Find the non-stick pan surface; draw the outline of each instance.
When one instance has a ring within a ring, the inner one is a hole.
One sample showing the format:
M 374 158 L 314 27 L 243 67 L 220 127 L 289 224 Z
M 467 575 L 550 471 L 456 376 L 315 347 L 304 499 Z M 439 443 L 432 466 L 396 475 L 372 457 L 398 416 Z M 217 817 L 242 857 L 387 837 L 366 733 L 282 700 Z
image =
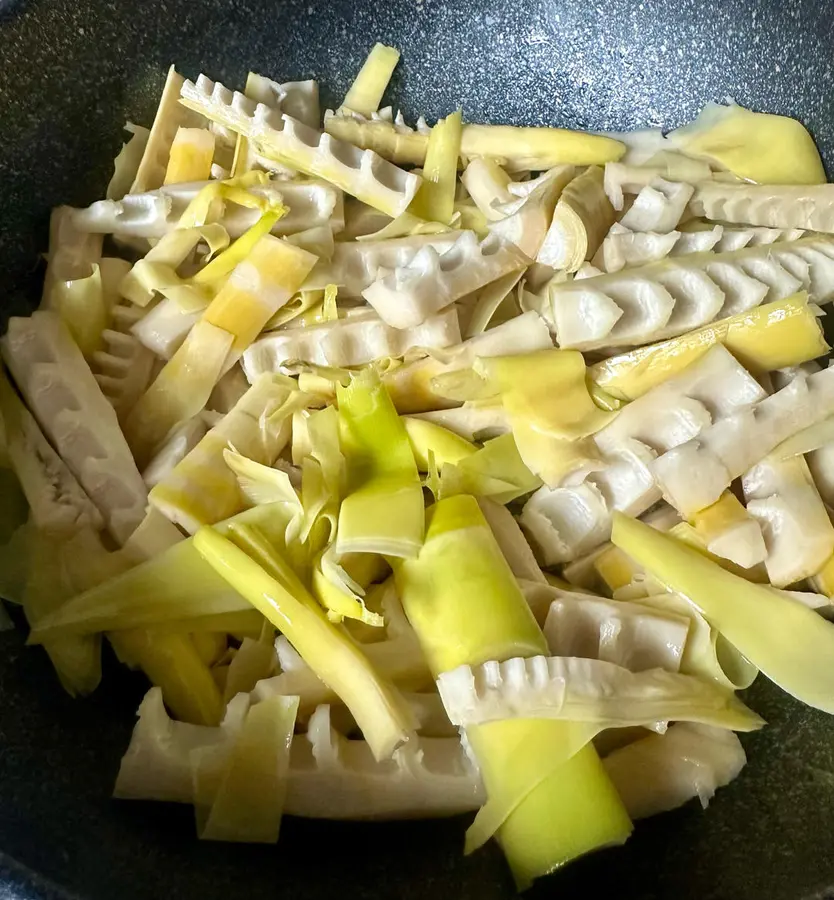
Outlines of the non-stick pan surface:
M 704 101 L 732 98 L 750 107 L 797 116 L 811 128 L 828 162 L 834 161 L 834 5 L 829 1 L 667 0 L 375 0 L 331 3 L 317 0 L 141 0 L 0 0 L 0 319 L 37 303 L 49 208 L 59 203 L 85 204 L 102 195 L 125 118 L 148 124 L 169 63 L 193 78 L 200 71 L 239 87 L 249 68 L 281 80 L 313 76 L 321 80 L 328 103 L 337 102 L 375 39 L 396 45 L 404 54 L 389 97 L 411 119 L 422 112 L 430 121 L 461 106 L 468 120 L 610 129 L 676 125 L 694 116 Z M 462 858 L 463 821 L 370 825 L 285 820 L 278 848 L 197 843 L 189 808 L 111 801 L 110 792 L 144 687 L 140 680 L 112 674 L 89 701 L 73 701 L 61 691 L 41 650 L 24 648 L 21 634 L 0 634 L 0 897 L 101 900 L 258 900 L 364 898 L 491 900 L 513 896 L 511 882 L 495 847 Z M 770 726 L 743 739 L 750 761 L 742 775 L 703 812 L 694 805 L 639 825 L 628 847 L 596 854 L 536 886 L 528 896 L 765 900 L 795 900 L 828 895 L 834 879 L 834 720 L 796 704 L 761 678 L 747 698 Z

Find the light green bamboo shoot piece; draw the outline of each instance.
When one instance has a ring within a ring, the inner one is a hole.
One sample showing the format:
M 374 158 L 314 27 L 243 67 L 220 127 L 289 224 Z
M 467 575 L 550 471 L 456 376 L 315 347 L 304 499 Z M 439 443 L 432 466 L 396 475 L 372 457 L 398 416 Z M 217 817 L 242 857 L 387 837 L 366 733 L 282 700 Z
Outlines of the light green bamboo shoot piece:
M 518 719 L 481 725 L 466 731 L 478 759 L 489 799 L 471 830 L 472 843 L 479 845 L 498 827 L 497 836 L 520 888 L 596 847 L 623 842 L 631 832 L 631 823 L 592 746 L 588 744 L 592 732 L 576 723 Z M 426 540 L 417 559 L 400 561 L 395 572 L 402 603 L 435 676 L 463 665 L 477 665 L 485 661 L 544 654 L 546 642 L 474 498 L 461 496 L 439 502 L 430 510 Z
M 684 594 L 714 627 L 754 665 L 784 690 L 809 705 L 834 714 L 834 671 L 828 663 L 834 653 L 834 626 L 808 607 L 766 585 L 752 584 L 726 571 L 715 563 L 671 537 L 619 513 L 615 513 L 612 541 L 670 590 Z
M 364 116 L 369 116 L 378 110 L 381 100 L 400 58 L 399 50 L 376 42 L 345 97 L 341 107 L 356 112 Z
M 462 112 L 458 111 L 435 123 L 430 136 L 423 171 L 423 182 L 410 208 L 410 212 L 423 219 L 449 225 L 453 216 L 462 128 Z

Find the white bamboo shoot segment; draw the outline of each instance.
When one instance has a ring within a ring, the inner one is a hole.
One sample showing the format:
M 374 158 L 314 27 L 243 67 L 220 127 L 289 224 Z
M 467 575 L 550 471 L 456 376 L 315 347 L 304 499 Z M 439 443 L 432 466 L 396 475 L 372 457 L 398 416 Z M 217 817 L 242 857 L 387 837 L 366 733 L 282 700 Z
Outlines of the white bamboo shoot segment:
M 764 561 L 769 580 L 775 587 L 782 588 L 800 581 L 818 572 L 834 551 L 834 528 L 804 458 L 800 455 L 787 460 L 777 460 L 771 456 L 762 460 L 743 475 L 742 482 L 748 513 L 759 522 L 764 537 L 767 553 Z
M 306 734 L 296 735 L 291 744 L 284 813 L 303 817 L 352 820 L 423 818 L 453 815 L 476 810 L 486 799 L 477 771 L 457 738 L 418 738 L 396 751 L 392 759 L 377 763 L 365 741 L 347 740 L 332 724 L 330 706 L 319 706 L 310 717 Z M 191 753 L 206 748 L 222 750 L 233 745 L 251 705 L 271 696 L 267 682 L 260 682 L 252 695 L 240 694 L 230 702 L 223 723 L 217 727 L 199 726 L 172 720 L 166 711 L 159 688 L 151 688 L 139 707 L 137 722 L 116 781 L 114 796 L 123 799 L 149 800 L 190 803 L 194 800 Z
M 131 328 L 131 333 L 143 348 L 152 354 L 164 360 L 169 360 L 180 347 L 195 324 L 202 314 L 203 310 L 186 311 L 175 299 L 164 297 L 136 321 Z
M 250 71 L 247 79 L 246 94 L 257 102 L 273 107 L 297 119 L 312 128 L 319 128 L 321 124 L 318 83 L 314 80 L 279 83 Z
M 714 248 L 717 253 L 733 252 L 747 247 L 758 246 L 780 242 L 786 242 L 797 241 L 806 235 L 806 231 L 802 229 L 785 229 L 769 228 L 762 226 L 729 226 L 723 225 L 721 238 Z
M 724 235 L 724 226 L 715 224 L 713 227 L 690 231 L 681 226 L 678 239 L 669 255 L 676 256 L 682 256 L 694 253 L 702 253 L 712 251 L 721 252 L 716 249 Z
M 576 485 L 569 476 L 561 484 L 539 488 L 524 506 L 520 521 L 545 565 L 569 562 L 589 552 L 609 538 L 611 526 L 611 512 L 616 509 L 637 517 L 659 499 L 661 493 L 654 470 L 657 456 L 688 442 L 713 424 L 749 407 L 766 396 L 763 389 L 722 345 L 717 345 L 679 375 L 662 383 L 628 405 L 610 423 L 591 438 L 603 462 L 582 476 L 582 483 Z
M 823 304 L 834 298 L 834 242 L 826 238 L 810 238 L 799 241 L 755 247 L 728 254 L 701 253 L 653 263 L 639 268 L 553 285 L 549 290 L 550 308 L 545 313 L 555 327 L 560 346 L 582 350 L 642 344 L 679 335 L 716 319 L 737 314 L 762 303 L 780 300 L 801 289 L 808 290 L 812 300 Z
M 654 472 L 667 500 L 688 518 L 715 502 L 734 479 L 741 476 L 770 453 L 779 444 L 800 430 L 821 421 L 834 413 L 834 367 L 810 375 L 800 374 L 785 387 L 751 406 L 713 423 L 696 437 L 660 456 L 654 464 Z
M 554 209 L 564 188 L 572 180 L 575 170 L 573 166 L 561 166 L 550 170 L 531 182 L 523 183 L 528 190 L 526 194 L 503 205 L 500 209 L 502 216 L 500 220 L 489 225 L 489 231 L 513 244 L 531 260 L 536 258 L 546 236 L 554 214 Z
M 708 181 L 697 184 L 689 206 L 694 215 L 715 221 L 783 229 L 801 229 L 834 234 L 834 184 L 802 185 L 772 185 Z
M 392 760 L 376 763 L 366 742 L 346 739 L 331 726 L 329 706 L 322 706 L 311 716 L 306 734 L 293 741 L 285 813 L 302 817 L 357 820 L 417 818 L 447 816 L 474 809 L 484 798 L 479 775 L 456 738 L 418 738 L 407 746 L 396 750 Z
M 600 165 L 621 157 L 625 149 L 623 143 L 612 137 L 547 127 L 521 127 L 494 125 L 465 124 L 462 131 L 461 153 L 464 158 L 486 157 L 494 159 L 512 172 L 543 171 L 558 165 Z M 373 149 L 382 156 L 399 164 L 422 166 L 426 157 L 429 129 L 422 118 L 418 120 L 416 130 L 407 126 L 400 113 L 393 119 L 389 108 L 366 118 L 358 114 L 325 113 L 325 129 L 331 134 L 360 147 Z
M 194 448 L 205 435 L 208 429 L 202 415 L 198 415 L 177 425 L 168 435 L 142 473 L 145 482 L 149 490 L 170 476 L 174 469 Z M 155 514 L 162 518 L 161 514 L 154 509 Z
M 680 221 L 693 192 L 692 185 L 673 182 L 660 178 L 656 178 L 639 192 L 629 210 L 619 219 L 623 226 L 635 232 L 644 232 L 667 233 L 675 229 Z
M 594 256 L 608 228 L 613 224 L 615 213 L 603 189 L 603 170 L 595 166 L 589 168 L 570 182 L 563 191 L 556 205 L 550 225 L 536 257 L 538 263 L 560 271 L 576 272 L 585 260 Z
M 452 307 L 412 328 L 398 329 L 388 325 L 373 312 L 367 311 L 304 328 L 292 328 L 267 334 L 258 339 L 243 354 L 243 367 L 251 384 L 260 373 L 279 372 L 288 361 L 301 361 L 321 366 L 354 367 L 371 363 L 380 358 L 401 358 L 411 349 L 441 349 L 459 344 L 461 339 L 456 310 Z
M 28 405 L 58 452 L 102 515 L 111 534 L 118 543 L 123 544 L 143 519 L 147 502 L 147 491 L 119 426 L 115 411 L 102 393 L 91 371 L 63 323 L 53 312 L 40 311 L 27 318 L 11 318 L 6 336 L 2 340 L 3 357 Z
M 181 98 L 186 106 L 250 139 L 259 151 L 310 175 L 323 178 L 348 193 L 393 217 L 405 212 L 422 181 L 418 176 L 404 171 L 371 151 L 363 151 L 308 126 L 286 114 L 281 114 L 201 75 L 195 84 L 187 81 L 182 85 Z
M 717 789 L 725 786 L 735 779 L 746 763 L 746 756 L 739 740 L 731 730 L 681 723 L 673 726 L 664 734 L 654 734 L 614 751 L 603 760 L 604 767 L 621 797 L 631 818 L 637 820 L 674 809 L 697 797 L 704 809 Z
M 503 216 L 500 206 L 513 200 L 508 188 L 511 178 L 494 160 L 484 158 L 475 158 L 469 162 L 461 175 L 461 181 L 475 204 L 489 222 L 499 221 Z
M 72 211 L 72 224 L 78 232 L 93 234 L 111 234 L 134 237 L 159 238 L 175 229 L 191 201 L 206 187 L 217 182 L 197 181 L 165 186 L 152 191 L 129 194 L 118 200 L 99 200 L 85 208 Z M 301 179 L 290 181 L 272 181 L 245 188 L 254 200 L 275 205 L 282 203 L 288 207 L 288 212 L 276 221 L 271 230 L 275 235 L 286 235 L 321 226 L 340 230 L 344 223 L 343 196 L 339 190 L 326 182 L 314 179 Z M 239 205 L 232 200 L 223 200 L 221 214 L 214 220 L 226 230 L 231 238 L 237 238 L 255 223 L 261 215 L 261 209 Z
M 409 263 L 377 278 L 362 294 L 384 321 L 396 328 L 404 328 L 416 325 L 448 306 L 456 300 L 511 272 L 525 268 L 530 260 L 513 244 L 494 234 L 479 242 L 474 232 L 458 232 L 453 246 L 441 253 L 429 245 L 420 250 Z
M 636 195 L 658 178 L 684 182 L 705 181 L 711 177 L 710 166 L 705 162 L 691 159 L 678 154 L 663 154 L 664 165 L 633 165 L 617 162 L 610 162 L 606 164 L 604 172 L 604 190 L 615 210 L 620 211 L 624 208 L 624 194 Z
M 614 273 L 626 268 L 639 267 L 666 258 L 678 243 L 681 236 L 680 232 L 673 231 L 663 234 L 648 232 L 634 232 L 616 222 L 605 237 L 594 259 L 594 263 L 605 273 Z

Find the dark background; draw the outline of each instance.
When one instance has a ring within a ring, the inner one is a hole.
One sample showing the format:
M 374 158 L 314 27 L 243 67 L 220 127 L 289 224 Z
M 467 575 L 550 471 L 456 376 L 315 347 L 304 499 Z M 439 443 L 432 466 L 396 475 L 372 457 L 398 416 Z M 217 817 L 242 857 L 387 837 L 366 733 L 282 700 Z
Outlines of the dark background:
M 726 100 L 799 117 L 810 127 L 828 161 L 834 160 L 834 52 L 831 47 L 834 6 L 827 0 L 756 2 L 532 0 L 373 0 L 369 2 L 160 0 L 0 0 L 0 318 L 37 303 L 49 208 L 60 203 L 83 205 L 103 194 L 126 117 L 149 126 L 169 63 L 191 78 L 201 72 L 240 88 L 249 68 L 279 80 L 320 78 L 325 104 L 337 104 L 374 40 L 393 43 L 404 53 L 389 96 L 411 121 L 422 112 L 431 121 L 461 105 L 468 120 L 608 129 L 679 125 L 694 116 L 706 100 Z M 490 900 L 512 897 L 512 885 L 494 846 L 465 859 L 460 855 L 465 821 L 431 822 L 414 825 L 338 825 L 285 819 L 278 848 L 197 843 L 189 808 L 110 801 L 109 795 L 144 687 L 139 680 L 109 677 L 94 698 L 74 702 L 62 693 L 41 650 L 24 650 L 20 634 L 1 634 L 0 647 L 0 899 L 82 897 L 86 900 L 275 900 L 279 898 L 452 898 Z M 737 781 L 719 793 L 706 814 L 695 805 L 639 825 L 627 849 L 600 853 L 537 885 L 527 896 L 773 900 L 828 896 L 825 885 L 834 885 L 834 721 L 800 706 L 760 679 L 747 700 L 770 724 L 764 731 L 743 739 L 751 761 Z

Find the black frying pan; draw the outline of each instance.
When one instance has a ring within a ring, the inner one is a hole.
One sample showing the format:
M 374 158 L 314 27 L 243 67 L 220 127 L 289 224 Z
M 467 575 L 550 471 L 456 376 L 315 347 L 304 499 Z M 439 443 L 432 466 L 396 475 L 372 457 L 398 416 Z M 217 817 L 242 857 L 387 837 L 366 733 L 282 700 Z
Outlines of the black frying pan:
M 193 78 L 200 71 L 240 87 L 249 68 L 281 80 L 316 76 L 323 84 L 325 102 L 338 102 L 374 40 L 397 45 L 404 54 L 390 96 L 410 120 L 422 112 L 431 120 L 461 105 L 468 120 L 615 129 L 678 124 L 694 116 L 704 101 L 731 98 L 754 108 L 797 116 L 811 128 L 827 161 L 834 161 L 834 5 L 828 0 L 673 0 L 359 0 L 329 3 L 324 0 L 0 0 L 0 317 L 30 309 L 38 300 L 49 210 L 58 203 L 85 204 L 102 195 L 126 117 L 148 125 L 169 63 Z M 279 898 L 474 898 L 492 900 L 513 896 L 500 853 L 492 847 L 462 858 L 463 821 L 392 825 L 327 824 L 286 819 L 278 848 L 197 843 L 188 808 L 111 801 L 110 792 L 144 687 L 141 680 L 108 674 L 93 699 L 73 702 L 62 692 L 41 650 L 24 650 L 21 634 L 0 634 L 0 897 L 101 900 L 275 900 Z M 527 896 L 772 900 L 834 896 L 834 719 L 796 704 L 760 678 L 747 700 L 770 724 L 763 732 L 742 736 L 751 761 L 738 780 L 718 794 L 706 814 L 694 805 L 639 825 L 627 848 L 601 852 L 538 884 Z

